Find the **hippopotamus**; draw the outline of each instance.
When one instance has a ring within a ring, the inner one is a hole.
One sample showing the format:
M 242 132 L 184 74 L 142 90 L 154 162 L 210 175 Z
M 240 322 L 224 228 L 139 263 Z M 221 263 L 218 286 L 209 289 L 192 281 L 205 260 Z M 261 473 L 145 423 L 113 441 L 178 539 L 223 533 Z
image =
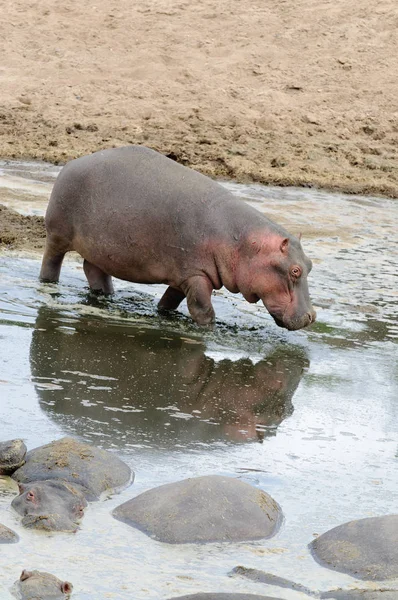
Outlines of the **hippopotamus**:
M 32 571 L 23 570 L 19 580 L 15 584 L 15 589 L 17 596 L 20 600 L 64 600 L 69 597 L 72 592 L 73 588 L 72 584 L 66 581 L 62 581 L 53 575 L 45 572 L 41 572 L 36 570 Z
M 53 188 L 45 218 L 47 238 L 40 276 L 43 282 L 57 282 L 65 252 L 75 250 L 84 258 L 83 268 L 91 290 L 108 294 L 113 293 L 112 276 L 130 282 L 167 284 L 167 288 L 159 303 L 159 310 L 175 310 L 185 298 L 193 320 L 202 326 L 214 322 L 215 315 L 211 300 L 212 291 L 224 287 L 232 293 L 241 293 L 248 302 L 255 303 L 260 299 L 279 326 L 292 330 L 303 328 L 313 322 L 316 316 L 309 297 L 307 277 L 313 265 L 302 250 L 300 240 L 236 197 L 217 182 L 150 149 L 140 146 L 129 146 L 101 151 L 71 161 L 62 169 Z
M 84 510 L 88 501 L 98 500 L 104 492 L 111 491 L 127 485 L 132 481 L 133 475 L 129 467 L 114 454 L 71 438 L 66 437 L 28 452 L 25 465 L 17 470 L 11 477 L 19 483 L 20 494 L 12 500 L 12 505 L 16 511 L 23 516 L 22 524 L 26 527 L 56 531 L 76 531 L 78 522 L 84 515 Z
M 83 494 L 74 486 L 61 480 L 45 480 L 26 484 L 19 483 L 19 495 L 14 498 L 11 504 L 16 511 L 23 516 L 22 525 L 29 528 L 41 529 L 49 531 L 75 532 L 78 528 L 80 521 L 83 517 L 87 502 Z
M 27 449 L 25 443 L 20 439 L 15 439 L 0 443 L 0 475 L 10 475 L 17 469 L 23 465 Z
M 282 511 L 273 498 L 261 490 L 235 478 L 212 475 L 188 479 L 154 488 L 117 507 L 112 513 L 115 518 L 139 529 L 156 540 L 171 544 L 221 542 L 235 542 L 272 537 L 278 530 L 282 520 Z
M 386 580 L 398 578 L 398 514 L 367 518 L 352 521 L 336 527 L 328 531 L 312 541 L 309 547 L 315 559 L 321 564 L 331 569 L 349 574 L 363 580 Z

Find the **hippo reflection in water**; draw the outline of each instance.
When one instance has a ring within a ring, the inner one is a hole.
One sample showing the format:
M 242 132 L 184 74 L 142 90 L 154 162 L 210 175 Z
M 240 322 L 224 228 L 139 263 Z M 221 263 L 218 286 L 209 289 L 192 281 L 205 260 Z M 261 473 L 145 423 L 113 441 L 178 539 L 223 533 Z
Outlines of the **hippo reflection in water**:
M 286 345 L 271 349 L 265 357 L 254 365 L 250 359 L 216 361 L 205 354 L 205 345 L 202 341 L 179 334 L 86 317 L 74 318 L 55 309 L 41 307 L 32 339 L 30 355 L 32 375 L 35 381 L 42 409 L 71 433 L 88 437 L 95 426 L 95 440 L 99 432 L 125 442 L 170 445 L 177 443 L 213 442 L 222 440 L 239 441 L 262 440 L 264 436 L 273 435 L 282 421 L 293 412 L 292 399 L 308 361 L 302 349 Z

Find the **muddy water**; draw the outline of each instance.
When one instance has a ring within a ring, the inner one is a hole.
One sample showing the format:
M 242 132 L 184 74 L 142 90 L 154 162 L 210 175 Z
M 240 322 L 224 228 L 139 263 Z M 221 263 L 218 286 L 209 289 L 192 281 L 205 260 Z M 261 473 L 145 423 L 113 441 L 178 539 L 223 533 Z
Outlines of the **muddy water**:
M 22 436 L 30 448 L 69 433 L 116 452 L 137 471 L 134 485 L 119 495 L 91 505 L 77 535 L 50 535 L 22 530 L 9 504 L 15 490 L 9 479 L 0 479 L 0 521 L 18 531 L 22 539 L 18 545 L 0 547 L 0 597 L 8 598 L 8 590 L 22 568 L 47 569 L 75 584 L 75 599 L 165 599 L 185 593 L 212 591 L 263 593 L 287 599 L 304 598 L 303 594 L 229 577 L 228 573 L 236 564 L 262 569 L 317 589 L 357 585 L 353 578 L 320 567 L 306 549 L 314 535 L 350 519 L 398 512 L 398 382 L 397 319 L 398 203 L 384 199 L 347 197 L 306 190 L 230 185 L 231 190 L 294 232 L 302 232 L 304 248 L 315 264 L 309 283 L 319 319 L 311 330 L 289 333 L 277 328 L 262 307 L 246 304 L 240 297 L 217 292 L 214 301 L 218 318 L 215 330 L 203 332 L 190 322 L 185 307 L 172 319 L 159 318 L 155 304 L 163 289 L 116 282 L 117 292 L 111 303 L 88 297 L 80 261 L 74 256 L 66 261 L 60 285 L 41 285 L 37 279 L 40 263 L 39 256 L 4 252 L 0 255 L 0 440 Z M 277 536 L 264 542 L 175 547 L 161 544 L 111 518 L 110 511 L 121 502 L 149 488 L 186 477 L 216 473 L 238 477 L 268 491 L 283 507 L 285 522 Z M 42 164 L 0 163 L 0 200 L 26 213 L 42 214 L 57 168 Z

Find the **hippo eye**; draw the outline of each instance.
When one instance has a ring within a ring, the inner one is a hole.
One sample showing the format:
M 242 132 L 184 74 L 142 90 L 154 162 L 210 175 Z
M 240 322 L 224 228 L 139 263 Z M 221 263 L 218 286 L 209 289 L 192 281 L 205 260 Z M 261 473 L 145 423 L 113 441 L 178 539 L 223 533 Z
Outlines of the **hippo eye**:
M 295 278 L 299 278 L 301 274 L 301 268 L 298 266 L 293 266 L 291 270 L 291 275 Z
M 35 495 L 34 495 L 33 491 L 29 491 L 26 495 L 26 500 L 29 501 L 33 501 L 35 499 Z

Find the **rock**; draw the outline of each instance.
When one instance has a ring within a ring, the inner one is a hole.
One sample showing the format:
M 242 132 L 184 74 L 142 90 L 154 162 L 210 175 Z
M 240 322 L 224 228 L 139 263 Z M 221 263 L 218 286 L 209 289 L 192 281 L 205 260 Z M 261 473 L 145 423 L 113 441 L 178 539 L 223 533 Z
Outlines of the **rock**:
M 339 526 L 325 533 L 313 541 L 309 546 L 316 560 L 322 565 L 335 570 L 346 573 L 363 580 L 385 580 L 398 578 L 398 514 L 380 517 L 368 518 L 349 522 Z
M 17 469 L 23 465 L 27 449 L 25 443 L 20 439 L 15 439 L 0 443 L 0 475 L 10 475 Z
M 276 575 L 256 569 L 242 566 L 237 566 L 232 570 L 231 574 L 241 576 L 256 582 L 293 590 L 312 596 L 319 597 L 316 593 L 299 583 L 296 583 Z
M 279 576 L 256 569 L 237 566 L 232 570 L 231 574 L 242 576 L 259 583 L 276 586 L 287 589 L 293 590 L 321 600 L 327 599 L 340 600 L 398 600 L 398 590 L 393 590 L 384 588 L 376 589 L 351 589 L 345 590 L 340 588 L 323 592 L 312 590 L 301 584 L 283 578 Z
M 112 513 L 115 518 L 141 530 L 158 541 L 175 543 L 237 542 L 271 537 L 275 534 L 282 520 L 281 510 L 277 503 L 266 493 L 248 484 L 233 478 L 218 476 L 204 476 L 164 485 L 148 491 L 117 507 Z
M 21 483 L 37 482 L 43 480 L 62 480 L 70 483 L 84 494 L 88 501 L 97 500 L 103 492 L 117 489 L 128 484 L 132 478 L 132 473 L 129 467 L 114 454 L 69 437 L 66 437 L 30 451 L 26 456 L 26 463 L 13 474 L 12 478 Z
M 0 525 L 0 544 L 6 544 L 17 543 L 19 540 L 19 536 L 13 531 L 7 527 L 1 524 Z
M 169 599 L 172 600 L 257 600 L 283 600 L 275 597 L 249 594 L 231 593 L 199 593 L 192 595 L 186 595 Z

